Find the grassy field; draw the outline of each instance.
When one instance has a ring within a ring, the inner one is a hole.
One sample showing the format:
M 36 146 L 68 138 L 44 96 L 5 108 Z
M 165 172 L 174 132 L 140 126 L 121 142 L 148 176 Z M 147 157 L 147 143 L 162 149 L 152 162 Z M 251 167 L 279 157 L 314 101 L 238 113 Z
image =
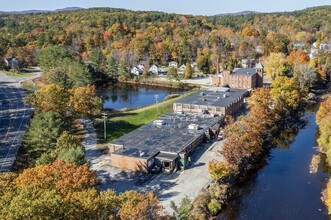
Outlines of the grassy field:
M 171 99 L 160 102 L 160 103 L 145 107 L 134 110 L 130 110 L 121 112 L 116 112 L 108 113 L 108 118 L 106 123 L 107 125 L 107 137 L 105 141 L 104 136 L 104 126 L 103 119 L 100 118 L 96 119 L 97 125 L 96 125 L 98 136 L 99 143 L 106 143 L 113 140 L 117 139 L 123 135 L 132 131 L 143 125 L 148 123 L 156 119 L 160 116 L 164 114 L 169 113 L 172 109 L 172 104 L 177 100 L 191 93 L 189 92 L 185 94 L 176 98 Z

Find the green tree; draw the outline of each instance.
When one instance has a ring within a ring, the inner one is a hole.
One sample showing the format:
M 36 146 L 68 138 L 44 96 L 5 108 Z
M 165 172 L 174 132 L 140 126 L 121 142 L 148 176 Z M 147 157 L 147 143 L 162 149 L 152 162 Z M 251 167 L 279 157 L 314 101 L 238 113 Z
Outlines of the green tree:
M 50 70 L 48 75 L 47 80 L 49 83 L 58 85 L 63 88 L 67 89 L 72 87 L 72 83 L 71 83 L 69 78 L 67 74 L 64 72 L 63 68 L 58 67 Z
M 210 71 L 210 65 L 211 67 L 210 60 L 210 52 L 206 50 L 206 47 L 203 51 L 205 52 L 198 52 L 197 59 L 197 66 L 203 73 L 208 74 Z
M 192 207 L 191 201 L 186 195 L 180 202 L 179 207 L 172 201 L 170 201 L 170 207 L 174 210 L 173 215 L 175 219 L 183 220 L 187 220 L 191 219 L 192 215 L 193 205 Z
M 263 64 L 265 68 L 266 74 L 273 79 L 274 79 L 278 76 L 282 76 L 286 75 L 287 68 L 286 67 L 286 62 L 285 55 L 281 53 L 270 53 L 270 54 L 263 62 Z
M 48 112 L 35 115 L 35 117 L 31 119 L 30 127 L 25 136 L 23 141 L 24 145 L 24 148 L 26 148 L 32 160 L 33 160 L 39 157 L 44 153 L 47 153 L 56 148 L 57 139 L 67 127 L 66 123 L 59 113 L 50 111 Z
M 39 66 L 46 72 L 53 68 L 59 67 L 61 62 L 66 59 L 71 59 L 72 57 L 71 53 L 63 46 L 57 45 L 55 46 L 51 46 L 40 50 L 40 51 L 37 58 L 38 67 Z
M 58 151 L 57 160 L 61 160 L 67 163 L 76 163 L 80 165 L 81 165 L 87 162 L 86 161 L 83 147 L 81 146 L 77 147 L 75 147 L 63 148 Z
M 118 74 L 119 70 L 119 67 L 115 58 L 111 57 L 110 57 L 107 62 L 106 69 L 106 71 L 105 71 L 108 77 L 112 78 L 110 79 L 115 79 L 116 77 L 119 73 Z
M 207 208 L 208 206 L 208 211 L 213 215 L 215 215 L 220 211 L 222 207 L 221 203 L 214 198 L 213 197 L 209 203 L 208 202 Z
M 194 73 L 194 68 L 191 67 L 190 63 L 186 63 L 186 66 L 184 72 L 184 77 L 185 79 L 189 79 L 193 77 L 192 76 Z
M 62 64 L 64 67 L 65 71 L 70 79 L 72 84 L 74 88 L 79 87 L 86 86 L 94 83 L 94 80 L 91 73 L 86 66 L 76 61 L 71 60 L 71 61 L 63 63 Z
M 168 69 L 167 76 L 168 79 L 170 83 L 171 85 L 173 80 L 179 81 L 179 77 L 177 68 L 171 67 Z
M 281 112 L 287 114 L 294 110 L 298 108 L 303 95 L 303 91 L 301 91 L 297 81 L 294 77 L 279 76 L 272 82 L 271 87 L 270 93 L 273 99 L 275 104 L 275 108 Z
M 102 52 L 99 48 L 94 48 L 93 50 L 92 48 L 91 54 L 91 58 L 90 58 L 92 63 L 94 63 L 92 64 L 98 68 L 96 69 L 104 69 L 105 64 L 106 60 L 106 58 Z

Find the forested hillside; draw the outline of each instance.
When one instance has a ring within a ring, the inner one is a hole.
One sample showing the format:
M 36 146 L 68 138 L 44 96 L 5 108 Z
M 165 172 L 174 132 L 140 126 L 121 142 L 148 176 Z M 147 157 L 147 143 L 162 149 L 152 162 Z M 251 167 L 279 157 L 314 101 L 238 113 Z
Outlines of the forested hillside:
M 308 49 L 314 41 L 330 43 L 331 23 L 331 6 L 323 6 L 289 13 L 253 14 L 234 16 L 229 15 L 220 17 L 216 16 L 209 17 L 172 14 L 157 12 L 136 12 L 127 10 L 104 8 L 98 8 L 67 12 L 58 12 L 20 15 L 6 14 L 0 15 L 0 58 L 16 55 L 20 61 L 24 61 L 23 65 L 36 65 L 35 57 L 40 49 L 53 45 L 63 45 L 73 53 L 76 60 L 87 61 L 91 59 L 93 49 L 99 50 L 107 57 L 112 57 L 121 62 L 132 65 L 138 62 L 164 64 L 171 60 L 175 60 L 182 64 L 191 61 L 205 63 L 211 68 L 206 70 L 214 73 L 217 59 L 221 61 L 224 67 L 233 66 L 236 58 L 245 57 L 257 57 L 274 52 L 288 53 L 294 42 L 302 43 Z

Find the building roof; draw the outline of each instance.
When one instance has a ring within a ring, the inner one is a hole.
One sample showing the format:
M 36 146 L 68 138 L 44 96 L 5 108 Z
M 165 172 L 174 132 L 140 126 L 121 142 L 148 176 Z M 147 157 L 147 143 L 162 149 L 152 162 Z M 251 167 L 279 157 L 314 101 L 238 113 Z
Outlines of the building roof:
M 256 74 L 256 68 L 236 68 L 236 70 L 235 68 L 231 74 L 235 74 L 248 75 L 252 75 Z
M 263 69 L 264 68 L 262 64 L 261 63 L 257 63 L 255 67 L 255 69 Z
M 168 161 L 174 161 L 178 156 L 178 154 L 176 153 L 161 152 L 155 157 L 158 159 L 160 159 Z
M 201 136 L 215 124 L 222 120 L 223 116 L 218 116 L 214 117 L 210 115 L 184 114 L 169 113 L 161 117 L 156 120 L 157 123 L 152 122 L 142 126 L 139 128 L 127 134 L 112 142 L 114 144 L 119 145 L 123 145 L 124 149 L 116 150 L 116 154 L 124 155 L 134 157 L 139 157 L 142 152 L 146 154 L 141 158 L 148 158 L 153 156 L 160 152 L 177 154 L 184 150 L 190 144 Z M 193 123 L 198 124 L 199 128 L 198 130 L 188 129 L 188 125 Z
M 216 88 L 208 90 L 201 90 L 191 94 L 175 102 L 176 103 L 188 104 L 199 105 L 211 106 L 220 107 L 226 107 L 239 98 L 246 95 L 247 91 L 248 90 L 238 89 L 221 88 L 223 87 L 219 88 Z

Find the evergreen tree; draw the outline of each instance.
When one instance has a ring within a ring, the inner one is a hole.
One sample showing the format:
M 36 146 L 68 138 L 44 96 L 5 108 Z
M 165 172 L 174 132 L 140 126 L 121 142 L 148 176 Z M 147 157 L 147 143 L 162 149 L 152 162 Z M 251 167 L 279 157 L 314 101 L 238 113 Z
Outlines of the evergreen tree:
M 109 78 L 113 79 L 117 76 L 119 71 L 119 67 L 115 58 L 111 57 L 108 60 L 105 70 L 105 72 Z

